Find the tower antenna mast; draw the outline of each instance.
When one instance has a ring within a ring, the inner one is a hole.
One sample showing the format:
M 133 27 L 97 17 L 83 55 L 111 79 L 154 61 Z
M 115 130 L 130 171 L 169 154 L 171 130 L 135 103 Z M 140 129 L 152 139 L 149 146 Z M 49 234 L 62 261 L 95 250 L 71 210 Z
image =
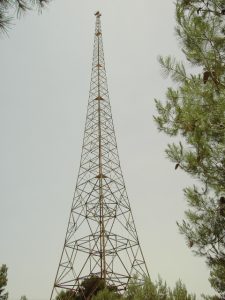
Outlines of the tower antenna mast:
M 103 282 L 104 286 L 111 287 L 122 293 L 126 288 L 130 280 L 137 275 L 138 284 L 143 284 L 143 277 L 149 275 L 139 241 L 121 169 L 117 147 L 108 90 L 103 47 L 100 12 L 95 12 L 96 19 L 93 57 L 90 88 L 81 158 L 80 166 L 64 244 L 50 299 L 61 300 L 62 290 L 70 295 L 82 295 L 83 299 L 90 299 L 91 295 L 85 291 L 85 282 L 92 280 L 98 283 Z M 97 286 L 91 290 L 92 295 L 98 290 Z

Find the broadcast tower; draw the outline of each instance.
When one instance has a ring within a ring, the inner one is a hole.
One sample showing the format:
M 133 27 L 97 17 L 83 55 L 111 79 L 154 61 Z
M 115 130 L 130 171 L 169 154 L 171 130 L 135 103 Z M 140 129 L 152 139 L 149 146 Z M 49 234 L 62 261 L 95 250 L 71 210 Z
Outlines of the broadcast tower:
M 89 278 L 100 278 L 107 287 L 112 287 L 122 294 L 130 280 L 137 275 L 139 284 L 143 283 L 144 276 L 148 276 L 148 272 L 139 241 L 123 178 L 118 153 L 109 97 L 103 49 L 101 22 L 101 14 L 97 11 L 94 41 L 94 47 L 92 68 L 90 89 L 85 128 L 80 166 L 64 244 L 51 296 L 52 300 L 62 291 L 71 291 L 75 295 L 82 292 L 82 283 Z M 90 299 L 90 295 L 85 299 Z

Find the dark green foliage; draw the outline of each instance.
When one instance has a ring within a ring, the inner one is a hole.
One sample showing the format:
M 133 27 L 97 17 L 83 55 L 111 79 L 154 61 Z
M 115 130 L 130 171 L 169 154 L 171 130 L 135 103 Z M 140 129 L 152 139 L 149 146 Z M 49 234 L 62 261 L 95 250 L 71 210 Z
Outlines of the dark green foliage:
M 62 290 L 57 296 L 55 299 L 56 300 L 79 300 L 79 296 L 74 293 L 73 291 L 67 290 Z
M 26 296 L 24 295 L 22 296 L 21 296 L 20 300 L 28 300 Z
M 204 300 L 223 300 L 223 299 L 217 296 L 209 296 L 201 295 Z
M 223 261 L 213 264 L 211 269 L 210 276 L 210 281 L 212 285 L 219 294 L 221 291 L 225 291 L 225 267 L 224 269 L 225 262 Z
M 146 277 L 143 286 L 138 285 L 137 280 L 131 281 L 126 292 L 124 295 L 118 295 L 117 293 L 106 290 L 100 291 L 92 300 L 196 300 L 195 296 L 188 293 L 186 288 L 184 284 L 179 280 L 176 284 L 174 289 L 170 289 L 165 282 L 164 283 L 160 277 L 154 284 L 150 278 Z
M 8 293 L 7 293 L 4 291 L 7 284 L 8 279 L 7 278 L 7 273 L 8 269 L 6 265 L 3 264 L 0 269 L 0 300 L 7 300 L 8 298 Z
M 98 294 L 93 297 L 93 300 L 120 300 L 124 299 L 123 297 L 116 292 L 114 291 L 110 291 L 110 290 L 106 288 L 102 290 L 97 293 Z
M 157 281 L 153 283 L 150 278 L 146 278 L 143 286 L 137 286 L 134 281 L 134 283 L 133 283 L 129 286 L 127 294 L 125 295 L 125 299 L 128 300 L 196 300 L 196 299 L 195 295 L 192 295 L 188 293 L 185 285 L 179 279 L 176 283 L 174 289 L 169 288 L 166 283 L 167 282 L 163 282 L 161 278 L 159 277 Z
M 135 280 L 131 281 L 125 294 L 125 299 L 129 300 L 133 300 L 135 299 L 139 300 L 143 300 L 147 297 L 150 299 L 157 299 L 157 288 L 155 284 L 153 283 L 149 277 L 146 277 L 143 286 L 138 285 L 138 284 L 137 280 Z
M 175 287 L 172 292 L 171 296 L 173 296 L 169 299 L 173 300 L 171 299 L 178 300 L 194 300 L 196 299 L 195 295 L 192 295 L 188 294 L 186 287 L 181 281 L 182 280 L 178 280 L 176 283 Z
M 82 292 L 85 298 L 95 295 L 100 291 L 104 289 L 105 288 L 105 284 L 104 280 L 96 276 L 92 275 L 92 276 L 84 280 L 81 285 L 82 285 Z
M 93 275 L 89 277 L 88 277 L 81 282 L 80 291 L 76 293 L 70 290 L 64 290 L 57 296 L 55 300 L 83 300 L 90 299 L 100 291 L 104 290 L 106 288 L 105 285 L 104 280 L 98 277 L 98 276 Z M 112 287 L 108 287 L 109 292 L 110 291 L 114 291 L 116 290 Z
M 31 9 L 36 8 L 40 11 L 50 0 L 0 0 L 0 34 L 7 31 L 12 23 L 13 18 L 14 20 L 15 14 L 18 17 L 25 12 Z
M 168 87 L 165 103 L 156 100 L 156 106 L 158 114 L 155 118 L 159 130 L 170 136 L 180 138 L 181 142 L 177 143 L 171 143 L 166 150 L 167 156 L 174 164 L 176 170 L 182 170 L 198 180 L 196 186 L 187 187 L 184 191 L 188 206 L 183 222 L 178 224 L 180 231 L 185 237 L 188 245 L 196 255 L 204 256 L 211 271 L 210 283 L 221 296 L 225 297 L 224 275 L 225 271 L 225 63 L 225 2 L 220 0 L 205 1 L 201 0 L 176 0 L 176 6 L 177 34 L 180 42 L 181 48 L 187 60 L 194 68 L 192 74 L 188 73 L 183 63 L 178 62 L 170 57 L 164 58 L 160 57 L 159 61 L 166 75 L 170 75 L 175 82 L 176 88 Z

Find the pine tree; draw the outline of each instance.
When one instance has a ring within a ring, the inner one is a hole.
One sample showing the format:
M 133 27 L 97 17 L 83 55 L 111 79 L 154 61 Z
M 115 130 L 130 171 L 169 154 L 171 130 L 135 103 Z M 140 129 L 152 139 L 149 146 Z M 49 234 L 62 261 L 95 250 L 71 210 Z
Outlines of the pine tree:
M 7 270 L 8 270 L 7 266 L 3 264 L 0 268 L 0 300 L 7 300 L 8 298 L 8 293 L 4 291 L 7 284 Z
M 166 282 L 162 282 L 164 281 L 159 277 L 157 281 L 155 283 L 148 277 L 146 277 L 143 286 L 138 286 L 136 282 L 134 281 L 129 284 L 128 289 L 124 296 L 123 295 L 122 299 L 127 300 L 196 300 L 196 296 L 188 293 L 185 284 L 183 284 L 181 280 L 177 281 L 174 288 L 172 289 L 167 286 Z M 96 300 L 105 300 L 100 298 Z
M 23 13 L 33 8 L 37 8 L 39 11 L 51 0 L 0 0 L 0 34 L 6 32 L 10 27 L 15 16 L 16 14 L 18 18 L 20 16 L 23 14 Z
M 155 118 L 159 130 L 176 139 L 180 139 L 180 143 L 171 143 L 166 150 L 167 156 L 175 165 L 176 170 L 182 170 L 197 179 L 195 186 L 185 188 L 184 192 L 188 207 L 183 222 L 178 224 L 180 231 L 185 237 L 188 245 L 196 255 L 204 256 L 211 271 L 210 280 L 211 284 L 221 296 L 225 298 L 225 170 L 225 47 L 225 2 L 221 0 L 176 0 L 176 20 L 177 24 L 176 31 L 182 50 L 186 57 L 188 63 L 193 67 L 191 72 L 181 63 L 170 57 L 164 58 L 160 57 L 159 61 L 166 75 L 170 75 L 175 82 L 176 88 L 168 87 L 165 103 L 156 100 L 156 106 L 158 114 Z

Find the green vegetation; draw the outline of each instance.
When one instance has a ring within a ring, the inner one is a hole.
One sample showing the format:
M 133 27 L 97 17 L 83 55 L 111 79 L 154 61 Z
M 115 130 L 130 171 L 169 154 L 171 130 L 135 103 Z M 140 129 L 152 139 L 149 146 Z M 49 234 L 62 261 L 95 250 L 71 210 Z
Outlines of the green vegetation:
M 7 270 L 8 270 L 6 265 L 3 264 L 0 268 L 0 300 L 7 300 L 8 298 L 8 294 L 9 293 L 5 292 L 5 288 L 7 284 Z
M 16 13 L 17 17 L 24 13 L 25 12 L 33 8 L 37 8 L 39 11 L 50 1 L 48 0 L 1 0 L 0 3 L 0 33 L 6 32 L 12 23 L 12 21 L 15 16 Z
M 72 291 L 68 290 L 66 291 L 62 290 L 60 294 L 56 297 L 56 300 L 81 300 L 93 297 L 95 295 L 100 291 L 104 290 L 105 289 L 105 285 L 104 280 L 96 276 L 92 275 L 92 276 L 85 279 L 83 281 L 81 284 L 79 293 L 76 293 L 76 294 Z M 108 287 L 109 290 L 113 290 L 112 288 Z
M 123 296 L 117 295 L 113 292 L 106 290 L 101 291 L 92 299 L 95 300 L 151 300 L 194 300 L 196 299 L 195 295 L 189 294 L 184 284 L 179 280 L 175 285 L 174 289 L 170 289 L 165 282 L 164 283 L 160 277 L 154 284 L 150 278 L 145 278 L 144 286 L 138 286 L 136 282 L 134 281 L 128 286 L 128 290 L 126 292 Z
M 22 296 L 21 296 L 20 300 L 28 300 L 26 296 L 24 295 Z
M 177 23 L 176 32 L 180 43 L 181 49 L 193 71 L 189 73 L 183 64 L 170 57 L 164 58 L 160 57 L 159 61 L 166 75 L 170 75 L 175 82 L 176 88 L 168 88 L 165 102 L 155 101 L 158 114 L 155 118 L 159 130 L 176 139 L 180 139 L 180 143 L 171 143 L 166 150 L 167 156 L 174 164 L 176 170 L 182 170 L 197 179 L 195 186 L 185 188 L 184 193 L 188 206 L 183 222 L 178 224 L 180 232 L 185 236 L 188 245 L 196 255 L 204 257 L 210 269 L 210 283 L 223 299 L 225 295 L 225 162 L 225 66 L 225 3 L 221 0 L 176 0 L 176 19 Z
M 143 286 L 138 285 L 137 281 L 133 280 L 129 285 L 127 290 L 124 295 L 120 295 L 115 289 L 111 287 L 105 288 L 101 279 L 95 277 L 95 280 L 85 279 L 82 285 L 82 291 L 76 295 L 70 291 L 62 291 L 56 298 L 56 300 L 82 300 L 86 299 L 99 300 L 159 300 L 194 300 L 196 299 L 195 295 L 189 294 L 184 284 L 179 280 L 175 285 L 174 289 L 170 289 L 165 282 L 164 283 L 160 277 L 156 283 L 152 283 L 151 279 L 146 277 Z M 96 285 L 97 281 L 100 285 Z M 96 290 L 96 286 L 98 287 Z

